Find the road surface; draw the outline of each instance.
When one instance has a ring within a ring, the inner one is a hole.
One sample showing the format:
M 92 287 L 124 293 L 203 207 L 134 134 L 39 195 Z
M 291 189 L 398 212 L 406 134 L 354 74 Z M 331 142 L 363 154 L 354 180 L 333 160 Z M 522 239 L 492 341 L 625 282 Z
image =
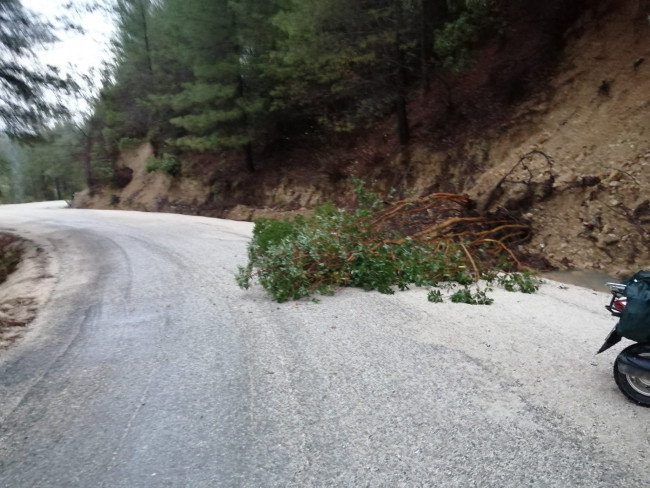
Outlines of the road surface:
M 50 298 L 22 341 L 0 353 L 0 487 L 204 487 L 313 486 L 570 487 L 650 486 L 650 411 L 629 403 L 617 390 L 610 371 L 619 346 L 598 357 L 594 354 L 614 321 L 603 309 L 607 295 L 550 282 L 533 296 L 494 291 L 495 305 L 430 304 L 423 289 L 387 296 L 348 288 L 331 297 L 281 304 L 273 303 L 259 286 L 242 292 L 234 281 L 237 264 L 244 264 L 251 224 L 196 217 L 147 213 L 75 210 L 42 205 L 0 207 L 0 230 L 11 229 L 48 247 L 60 270 Z

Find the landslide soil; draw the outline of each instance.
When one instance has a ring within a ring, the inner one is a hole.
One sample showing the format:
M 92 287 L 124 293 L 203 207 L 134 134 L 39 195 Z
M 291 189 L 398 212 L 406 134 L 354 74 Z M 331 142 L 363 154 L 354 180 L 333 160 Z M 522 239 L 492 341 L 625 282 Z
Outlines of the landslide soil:
M 549 27 L 539 24 L 539 15 L 511 10 L 508 36 L 485 47 L 474 64 L 454 79 L 437 77 L 428 89 L 414 94 L 410 104 L 412 142 L 406 150 L 395 143 L 394 120 L 387 120 L 374 131 L 326 140 L 311 135 L 298 140 L 283 140 L 271 151 L 257 156 L 257 172 L 247 175 L 241 162 L 195 155 L 184 160 L 183 178 L 145 172 L 147 158 L 153 153 L 148 144 L 122 155 L 120 165 L 133 169 L 132 181 L 124 189 L 102 188 L 79 195 L 73 204 L 78 207 L 116 208 L 201 214 L 243 220 L 300 212 L 330 200 L 343 206 L 352 202 L 351 177 L 363 178 L 381 191 L 396 189 L 398 194 L 416 196 L 443 190 L 469 194 L 483 211 L 504 208 L 531 221 L 535 237 L 525 245 L 527 251 L 540 253 L 558 269 L 595 269 L 623 277 L 640 268 L 650 268 L 650 143 L 648 131 L 650 127 L 650 4 L 647 0 L 597 1 L 563 27 L 561 37 L 536 38 Z

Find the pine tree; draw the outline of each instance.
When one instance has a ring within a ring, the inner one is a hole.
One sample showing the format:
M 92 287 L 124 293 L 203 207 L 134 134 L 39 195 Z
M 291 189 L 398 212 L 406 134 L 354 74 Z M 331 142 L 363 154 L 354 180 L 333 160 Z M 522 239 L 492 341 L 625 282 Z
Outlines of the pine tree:
M 114 138 L 127 137 L 145 137 L 152 123 L 152 114 L 147 102 L 149 95 L 155 92 L 154 53 L 152 45 L 151 20 L 154 7 L 152 0 L 117 0 L 114 11 L 117 19 L 117 37 L 112 41 L 116 57 L 116 66 L 111 76 L 106 76 L 102 97 L 106 112 L 106 125 L 117 134 Z
M 262 78 L 261 67 L 267 51 L 266 20 L 263 10 L 269 3 L 252 0 L 229 1 L 225 0 L 213 1 L 194 0 L 184 2 L 185 15 L 201 16 L 202 20 L 194 24 L 195 30 L 189 44 L 200 45 L 195 54 L 192 67 L 193 81 L 185 84 L 182 91 L 171 98 L 171 106 L 179 114 L 170 121 L 186 133 L 174 141 L 177 146 L 197 151 L 241 150 L 248 171 L 254 171 L 253 144 L 262 138 L 266 128 L 265 115 L 268 102 L 266 87 Z
M 51 100 L 55 97 L 46 97 L 47 93 L 71 92 L 77 88 L 76 83 L 69 77 L 62 76 L 56 68 L 51 66 L 40 66 L 35 57 L 33 48 L 52 42 L 56 39 L 52 33 L 52 26 L 41 21 L 32 13 L 23 8 L 20 0 L 1 0 L 0 6 L 0 130 L 15 137 L 34 137 L 50 119 L 67 115 L 68 111 L 64 104 Z
M 276 107 L 284 110 L 306 109 L 322 123 L 337 130 L 351 130 L 392 112 L 397 115 L 399 141 L 407 145 L 409 138 L 407 104 L 408 87 L 419 61 L 418 50 L 422 4 L 413 0 L 369 0 L 361 2 L 350 2 L 343 0 L 293 0 L 291 8 L 275 15 L 274 22 L 285 35 L 274 54 L 276 86 L 274 92 Z

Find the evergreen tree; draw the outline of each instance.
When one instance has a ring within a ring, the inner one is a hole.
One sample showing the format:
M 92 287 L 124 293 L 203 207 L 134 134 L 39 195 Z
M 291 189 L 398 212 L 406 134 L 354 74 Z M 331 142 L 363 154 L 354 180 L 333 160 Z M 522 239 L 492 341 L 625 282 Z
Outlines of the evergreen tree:
M 73 192 L 81 189 L 83 181 L 79 167 L 76 163 L 80 149 L 80 142 L 78 132 L 72 125 L 62 124 L 43 132 L 38 142 L 27 145 L 19 143 L 6 137 L 0 138 L 0 200 L 7 203 L 13 202 L 18 203 L 29 201 L 36 201 L 71 198 Z
M 117 62 L 108 75 L 87 134 L 84 164 L 89 184 L 105 170 L 107 161 L 115 161 L 120 138 L 145 138 L 153 142 L 157 153 L 182 151 L 240 153 L 249 172 L 255 170 L 254 154 L 279 138 L 312 131 L 314 126 L 336 131 L 350 131 L 371 125 L 388 116 L 395 116 L 398 141 L 405 146 L 410 140 L 408 102 L 411 89 L 419 79 L 425 88 L 433 65 L 443 65 L 459 51 L 455 39 L 465 12 L 486 8 L 483 0 L 279 0 L 115 0 L 119 27 L 115 44 Z
M 171 98 L 171 105 L 178 115 L 170 120 L 173 124 L 184 130 L 184 135 L 173 141 L 177 146 L 196 151 L 216 151 L 232 149 L 242 150 L 247 170 L 254 171 L 253 144 L 263 139 L 267 124 L 265 116 L 268 103 L 268 89 L 263 78 L 262 67 L 266 58 L 269 43 L 273 42 L 266 15 L 274 4 L 257 0 L 221 0 L 215 1 L 194 0 L 183 2 L 184 14 L 203 19 L 194 25 L 189 45 L 200 45 L 193 57 L 192 71 L 193 81 L 183 85 L 183 90 Z
M 149 94 L 155 92 L 154 55 L 152 46 L 151 17 L 154 7 L 151 0 L 117 0 L 114 11 L 117 19 L 117 36 L 113 43 L 116 59 L 116 66 L 111 77 L 106 77 L 102 94 L 103 108 L 106 112 L 106 124 L 108 128 L 115 131 L 115 135 L 111 134 L 106 138 L 113 138 L 112 142 L 116 144 L 120 137 L 145 137 L 152 122 L 151 112 L 146 102 Z
M 407 88 L 420 58 L 417 54 L 422 4 L 413 0 L 368 0 L 361 2 L 349 2 L 345 0 L 294 0 L 291 8 L 276 15 L 273 21 L 285 35 L 274 55 L 276 86 L 274 92 L 277 107 L 284 109 L 307 109 L 322 122 L 337 130 L 349 130 L 393 112 L 397 114 L 399 139 L 402 144 L 408 143 Z
M 44 127 L 45 123 L 53 117 L 65 115 L 69 112 L 62 103 L 55 101 L 53 96 L 47 97 L 47 93 L 71 92 L 77 85 L 68 77 L 62 76 L 54 66 L 40 66 L 34 55 L 34 48 L 54 41 L 55 37 L 52 33 L 52 26 L 41 21 L 32 13 L 23 8 L 20 0 L 0 0 L 0 130 L 17 137 L 31 137 Z

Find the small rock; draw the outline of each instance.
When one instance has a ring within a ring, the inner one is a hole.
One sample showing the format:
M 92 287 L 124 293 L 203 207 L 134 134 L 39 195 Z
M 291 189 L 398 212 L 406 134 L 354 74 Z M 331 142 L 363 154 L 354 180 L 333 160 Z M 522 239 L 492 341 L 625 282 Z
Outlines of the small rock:
M 620 237 L 614 234 L 606 234 L 606 235 L 600 237 L 600 244 L 607 246 L 617 243 L 620 241 Z

